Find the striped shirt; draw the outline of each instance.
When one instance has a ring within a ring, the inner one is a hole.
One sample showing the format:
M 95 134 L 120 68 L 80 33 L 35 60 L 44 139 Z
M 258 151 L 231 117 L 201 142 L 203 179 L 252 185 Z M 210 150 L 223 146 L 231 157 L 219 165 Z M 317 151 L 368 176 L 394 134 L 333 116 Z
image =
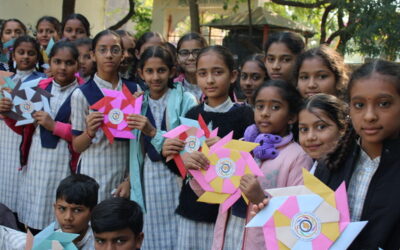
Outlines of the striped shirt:
M 351 221 L 360 221 L 366 196 L 370 182 L 376 171 L 379 165 L 380 161 L 380 157 L 376 157 L 375 159 L 371 159 L 364 150 L 361 149 L 360 156 L 358 160 L 353 174 L 350 181 L 348 191 L 349 205 L 351 217 Z

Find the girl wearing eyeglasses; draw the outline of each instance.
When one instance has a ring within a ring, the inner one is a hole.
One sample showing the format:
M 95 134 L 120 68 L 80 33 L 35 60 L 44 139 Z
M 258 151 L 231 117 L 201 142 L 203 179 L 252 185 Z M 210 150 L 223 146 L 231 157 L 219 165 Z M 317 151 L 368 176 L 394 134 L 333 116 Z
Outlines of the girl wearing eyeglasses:
M 94 76 L 84 85 L 79 88 L 73 93 L 71 103 L 71 120 L 73 132 L 73 146 L 75 150 L 81 154 L 79 166 L 77 172 L 90 176 L 97 180 L 100 186 L 99 193 L 99 202 L 112 196 L 116 196 L 129 197 L 129 180 L 126 178 L 129 164 L 129 141 L 125 139 L 116 139 L 113 144 L 109 142 L 100 127 L 103 123 L 104 117 L 102 113 L 90 109 L 91 106 L 104 97 L 102 90 L 104 88 L 108 89 L 121 90 L 124 84 L 133 95 L 138 89 L 137 84 L 120 78 L 118 71 L 123 54 L 123 46 L 121 37 L 115 32 L 110 30 L 104 30 L 96 35 L 93 41 L 93 46 L 92 57 L 96 63 L 97 71 Z
M 201 99 L 202 95 L 201 89 L 197 86 L 196 73 L 196 63 L 197 57 L 199 53 L 202 48 L 207 47 L 207 42 L 204 37 L 197 33 L 191 32 L 193 33 L 188 33 L 181 37 L 177 45 L 177 55 L 179 70 L 181 73 L 178 77 L 174 79 L 174 82 L 181 82 L 185 90 L 191 93 L 199 100 Z

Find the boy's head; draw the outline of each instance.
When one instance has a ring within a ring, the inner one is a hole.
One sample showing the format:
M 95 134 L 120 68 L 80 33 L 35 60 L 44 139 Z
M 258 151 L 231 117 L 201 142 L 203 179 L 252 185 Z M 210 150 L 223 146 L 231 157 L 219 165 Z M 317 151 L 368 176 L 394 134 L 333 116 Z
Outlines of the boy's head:
M 142 230 L 143 228 L 143 214 L 141 208 L 136 202 L 126 199 L 117 197 L 105 200 L 98 204 L 93 210 L 91 217 L 91 224 L 95 239 L 95 250 L 110 249 L 114 249 L 123 250 L 127 249 L 131 250 L 140 248 L 144 237 Z
M 59 185 L 56 192 L 56 201 L 54 204 L 54 212 L 61 229 L 63 232 L 72 233 L 83 234 L 87 231 L 90 215 L 98 200 L 98 193 L 99 185 L 94 179 L 88 176 L 80 174 L 74 174 L 62 180 Z

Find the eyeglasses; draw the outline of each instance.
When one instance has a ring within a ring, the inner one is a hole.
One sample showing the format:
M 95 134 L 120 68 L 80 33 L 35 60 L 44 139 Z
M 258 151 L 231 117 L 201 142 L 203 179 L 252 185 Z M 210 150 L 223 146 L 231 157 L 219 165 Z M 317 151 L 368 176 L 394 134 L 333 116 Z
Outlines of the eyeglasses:
M 190 50 L 183 49 L 178 51 L 178 55 L 182 57 L 182 58 L 186 58 L 190 56 L 191 54 L 194 58 L 198 58 L 197 57 L 199 54 L 201 50 L 202 49 L 194 49 L 190 51 Z
M 109 49 L 105 47 L 103 47 L 96 49 L 97 52 L 102 55 L 106 55 L 109 51 L 112 55 L 116 56 L 120 55 L 122 53 L 122 49 L 121 48 L 117 46 L 114 46 Z
M 252 73 L 248 74 L 243 72 L 240 75 L 240 79 L 245 81 L 246 80 L 249 78 L 250 78 L 250 80 L 256 81 L 260 79 L 261 79 L 261 75 L 258 73 Z

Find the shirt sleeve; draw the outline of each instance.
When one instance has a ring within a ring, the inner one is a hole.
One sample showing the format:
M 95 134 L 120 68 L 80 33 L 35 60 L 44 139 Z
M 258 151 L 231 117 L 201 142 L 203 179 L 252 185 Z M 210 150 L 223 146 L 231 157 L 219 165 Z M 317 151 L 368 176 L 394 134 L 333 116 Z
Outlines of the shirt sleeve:
M 71 99 L 71 114 L 72 134 L 76 136 L 77 136 L 83 133 L 83 132 L 86 128 L 86 117 L 89 113 L 89 104 L 80 89 L 76 89 L 73 93 Z

